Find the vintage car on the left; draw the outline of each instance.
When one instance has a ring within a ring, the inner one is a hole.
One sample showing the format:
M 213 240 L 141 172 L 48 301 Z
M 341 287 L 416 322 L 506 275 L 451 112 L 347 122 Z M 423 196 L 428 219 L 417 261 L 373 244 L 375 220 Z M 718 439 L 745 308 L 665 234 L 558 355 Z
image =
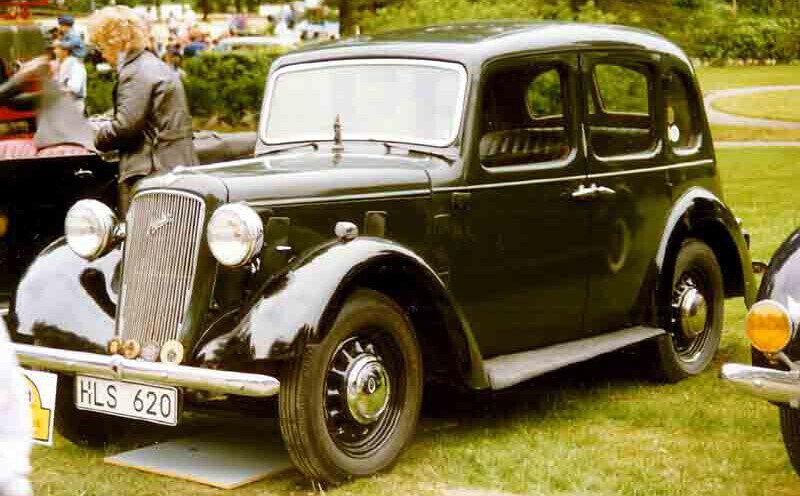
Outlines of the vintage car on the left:
M 778 407 L 782 436 L 790 461 L 796 472 L 800 475 L 800 338 L 797 331 L 800 324 L 800 228 L 785 239 L 773 255 L 763 276 L 755 304 L 750 308 L 745 321 L 746 333 L 751 343 L 752 365 L 730 363 L 722 366 L 721 378 L 743 392 L 770 402 Z
M 0 307 L 7 307 L 12 294 L 24 270 L 45 246 L 63 234 L 63 215 L 72 203 L 82 198 L 90 198 L 114 204 L 116 165 L 110 164 L 99 155 L 78 144 L 76 140 L 64 139 L 63 136 L 53 139 L 39 137 L 39 144 L 34 138 L 37 118 L 56 121 L 60 117 L 44 115 L 28 106 L 5 105 L 0 107 L 0 267 Z M 36 25 L 10 26 L 0 26 L 0 83 L 9 77 L 17 64 L 42 53 L 45 45 L 44 35 Z M 30 94 L 41 91 L 41 87 L 31 84 L 20 99 L 33 98 Z M 58 111 L 53 106 L 47 105 L 53 113 Z

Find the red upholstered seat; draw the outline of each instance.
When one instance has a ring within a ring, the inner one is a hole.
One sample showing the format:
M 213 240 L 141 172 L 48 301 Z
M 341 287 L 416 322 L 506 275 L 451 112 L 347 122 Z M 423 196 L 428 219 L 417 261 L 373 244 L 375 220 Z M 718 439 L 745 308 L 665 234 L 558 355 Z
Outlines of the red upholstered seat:
M 32 139 L 10 139 L 6 140 L 0 140 L 0 160 L 25 159 L 29 158 L 58 157 L 79 155 L 83 155 L 91 153 L 82 146 L 74 145 L 57 145 L 37 150 Z
M 85 148 L 78 145 L 58 145 L 44 148 L 38 151 L 36 155 L 38 157 L 51 157 L 62 156 L 83 155 L 91 153 Z

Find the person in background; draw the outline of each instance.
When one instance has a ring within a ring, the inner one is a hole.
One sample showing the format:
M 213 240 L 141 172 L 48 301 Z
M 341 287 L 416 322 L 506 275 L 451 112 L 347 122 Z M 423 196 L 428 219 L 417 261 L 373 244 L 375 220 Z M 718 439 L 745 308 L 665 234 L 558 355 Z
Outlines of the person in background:
M 29 460 L 32 442 L 32 422 L 27 387 L 21 374 L 17 368 L 17 362 L 8 335 L 6 326 L 0 320 L 0 420 L 0 491 L 0 496 L 33 496 L 32 488 L 28 477 L 30 470 Z
M 87 52 L 85 44 L 78 33 L 74 28 L 74 19 L 70 16 L 62 16 L 58 18 L 58 30 L 59 36 L 58 41 L 60 42 L 71 51 L 73 55 L 82 60 L 86 56 Z
M 0 85 L 0 106 L 10 106 L 20 110 L 24 109 L 27 110 L 33 108 L 36 103 L 34 99 L 27 99 L 21 98 L 25 90 L 26 83 L 36 80 L 43 74 L 47 74 L 49 61 L 45 55 L 34 59 L 22 65 L 20 69 L 15 73 L 6 81 Z
M 64 43 L 58 41 L 54 43 L 55 56 L 58 63 L 58 69 L 55 74 L 55 78 L 62 88 L 73 97 L 78 108 L 82 115 L 85 111 L 85 102 L 87 87 L 87 75 L 85 67 L 82 61 L 73 55 L 72 50 L 68 49 Z
M 133 186 L 137 180 L 153 172 L 170 169 L 178 165 L 189 166 L 198 164 L 192 141 L 191 119 L 183 85 L 177 73 L 147 49 L 147 29 L 140 17 L 127 6 L 112 6 L 96 11 L 88 20 L 89 39 L 100 51 L 104 59 L 114 66 L 118 76 L 112 119 L 98 127 L 94 146 L 101 151 L 120 150 L 119 207 L 123 216 L 127 211 Z

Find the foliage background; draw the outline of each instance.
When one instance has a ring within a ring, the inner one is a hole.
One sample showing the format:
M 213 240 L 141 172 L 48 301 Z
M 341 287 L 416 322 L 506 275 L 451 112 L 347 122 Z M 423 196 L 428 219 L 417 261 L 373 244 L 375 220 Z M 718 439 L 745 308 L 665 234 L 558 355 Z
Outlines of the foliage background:
M 183 81 L 192 116 L 235 124 L 244 121 L 255 121 L 255 117 L 259 112 L 267 75 L 272 61 L 283 52 L 273 50 L 262 50 L 242 52 L 206 53 L 186 60 L 183 67 L 185 74 Z M 87 63 L 88 88 L 87 101 L 87 109 L 90 114 L 101 113 L 111 108 L 113 103 L 114 76 L 112 72 L 98 73 L 93 64 Z

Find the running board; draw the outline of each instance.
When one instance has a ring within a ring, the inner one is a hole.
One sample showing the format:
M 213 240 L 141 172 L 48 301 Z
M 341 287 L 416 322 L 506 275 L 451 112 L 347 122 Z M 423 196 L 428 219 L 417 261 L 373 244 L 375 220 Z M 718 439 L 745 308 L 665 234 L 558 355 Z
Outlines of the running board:
M 576 363 L 588 360 L 595 357 L 666 333 L 663 329 L 649 327 L 637 326 L 606 334 L 568 342 L 528 351 L 494 357 L 484 362 L 484 366 L 492 389 L 497 390 L 509 387 L 545 373 Z

